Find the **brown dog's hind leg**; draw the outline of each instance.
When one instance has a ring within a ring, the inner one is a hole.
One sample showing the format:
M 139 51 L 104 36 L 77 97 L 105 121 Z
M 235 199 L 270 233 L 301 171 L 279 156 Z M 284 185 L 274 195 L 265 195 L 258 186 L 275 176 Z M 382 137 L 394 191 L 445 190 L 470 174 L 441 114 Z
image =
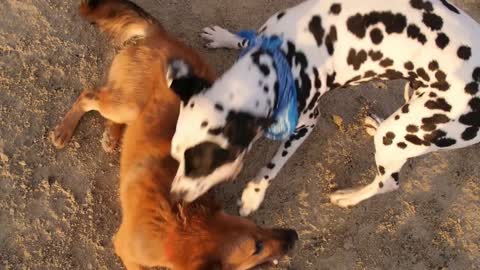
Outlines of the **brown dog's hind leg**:
M 122 95 L 122 89 L 117 89 L 113 91 L 108 88 L 104 87 L 97 91 L 93 91 L 89 89 L 84 90 L 73 105 L 60 124 L 56 126 L 55 130 L 51 134 L 51 139 L 54 145 L 59 149 L 64 147 L 70 140 L 79 121 L 84 114 L 89 111 L 97 111 L 105 118 L 115 123 L 107 124 L 107 131 L 110 141 L 109 145 L 115 147 L 122 134 L 121 124 L 128 123 L 134 121 L 138 116 L 140 109 L 136 100 L 130 100 L 126 97 Z
M 125 126 L 124 124 L 118 124 L 113 122 L 109 120 L 108 119 L 105 123 L 105 128 L 101 141 L 102 148 L 103 148 L 105 152 L 110 153 L 114 152 L 117 147 L 119 144 L 122 137 Z
M 77 99 L 71 108 L 65 116 L 60 124 L 56 126 L 54 131 L 50 135 L 52 142 L 54 146 L 60 149 L 65 147 L 65 146 L 70 140 L 79 121 L 84 114 L 89 111 L 94 110 L 98 110 L 98 98 L 97 93 L 89 89 L 85 89 Z

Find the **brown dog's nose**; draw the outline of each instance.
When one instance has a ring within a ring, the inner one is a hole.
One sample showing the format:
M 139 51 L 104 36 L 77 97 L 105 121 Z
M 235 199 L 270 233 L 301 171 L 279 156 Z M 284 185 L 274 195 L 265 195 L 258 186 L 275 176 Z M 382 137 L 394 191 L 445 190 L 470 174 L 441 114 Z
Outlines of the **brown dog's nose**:
M 295 244 L 296 241 L 299 240 L 299 237 L 296 231 L 292 229 L 277 229 L 276 232 L 278 233 L 278 237 L 283 241 L 283 248 L 285 252 L 287 252 L 294 248 Z
M 295 242 L 299 240 L 299 237 L 296 231 L 291 229 L 288 229 L 286 233 L 287 235 L 286 237 L 287 241 L 287 245 L 286 249 L 289 250 L 293 249 Z

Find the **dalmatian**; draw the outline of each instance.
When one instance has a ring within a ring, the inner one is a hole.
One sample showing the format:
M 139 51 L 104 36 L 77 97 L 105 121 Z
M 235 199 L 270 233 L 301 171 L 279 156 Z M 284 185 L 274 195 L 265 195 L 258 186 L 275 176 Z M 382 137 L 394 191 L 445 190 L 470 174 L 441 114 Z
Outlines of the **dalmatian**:
M 480 26 L 471 17 L 446 0 L 396 0 L 392 1 L 374 0 L 355 1 L 349 0 L 309 0 L 273 15 L 257 32 L 258 37 L 279 37 L 282 41 L 280 49 L 287 61 L 295 82 L 297 97 L 298 123 L 293 133 L 285 139 L 273 157 L 246 186 L 239 201 L 241 215 L 246 216 L 257 210 L 263 201 L 267 189 L 284 165 L 315 127 L 319 114 L 318 102 L 327 91 L 376 80 L 405 79 L 413 93 L 397 111 L 384 120 L 374 116 L 365 119 L 366 131 L 373 136 L 375 148 L 376 176 L 370 184 L 356 189 L 341 190 L 330 194 L 330 202 L 341 207 L 350 207 L 373 196 L 399 189 L 399 172 L 408 159 L 435 151 L 462 148 L 479 142 L 480 116 Z M 243 56 L 212 85 L 197 91 L 188 90 L 197 79 L 187 72 L 171 80 L 180 81 L 174 89 L 182 98 L 182 107 L 172 145 L 172 155 L 181 163 L 171 190 L 173 195 L 186 201 L 192 201 L 216 184 L 235 177 L 241 169 L 247 152 L 269 126 L 279 91 L 277 68 L 271 54 L 257 46 Z M 217 26 L 205 28 L 201 36 L 208 41 L 207 48 L 246 49 L 250 41 Z

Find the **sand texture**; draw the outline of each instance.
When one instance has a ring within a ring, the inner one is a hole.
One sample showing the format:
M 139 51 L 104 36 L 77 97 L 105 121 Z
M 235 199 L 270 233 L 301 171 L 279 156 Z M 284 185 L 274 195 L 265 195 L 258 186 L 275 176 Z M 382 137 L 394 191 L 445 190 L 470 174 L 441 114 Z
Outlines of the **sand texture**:
M 108 40 L 93 27 L 81 20 L 76 10 L 78 0 L 0 0 L 0 269 L 124 269 L 113 252 L 111 238 L 119 225 L 120 217 L 117 189 L 119 154 L 104 154 L 100 142 L 104 121 L 95 113 L 88 114 L 81 123 L 71 143 L 63 150 L 57 151 L 48 140 L 48 134 L 58 122 L 85 86 L 99 86 L 115 52 Z M 325 95 L 320 104 L 321 115 L 318 127 L 285 167 L 270 188 L 263 206 L 253 217 L 258 223 L 270 226 L 286 226 L 298 229 L 301 240 L 294 253 L 280 264 L 280 269 L 480 269 L 480 145 L 454 151 L 431 154 L 410 160 L 401 172 L 401 191 L 376 197 L 348 210 L 328 204 L 327 194 L 337 188 L 353 187 L 369 183 L 374 177 L 374 155 L 373 142 L 362 126 L 363 118 L 371 111 L 385 118 L 403 103 L 403 82 L 397 81 L 386 84 L 378 83 L 334 91 Z M 186 1 L 134 0 L 161 21 L 168 30 L 199 50 L 221 72 L 234 62 L 237 53 L 224 50 L 207 51 L 198 35 L 202 27 L 215 24 L 234 30 L 259 27 L 272 13 L 301 1 L 297 0 L 193 0 Z M 244 185 L 273 154 L 278 144 L 262 140 L 249 156 L 245 169 L 237 181 L 217 187 L 220 198 L 229 212 L 237 213 L 236 202 Z M 480 22 L 480 0 L 456 0 L 457 4 Z

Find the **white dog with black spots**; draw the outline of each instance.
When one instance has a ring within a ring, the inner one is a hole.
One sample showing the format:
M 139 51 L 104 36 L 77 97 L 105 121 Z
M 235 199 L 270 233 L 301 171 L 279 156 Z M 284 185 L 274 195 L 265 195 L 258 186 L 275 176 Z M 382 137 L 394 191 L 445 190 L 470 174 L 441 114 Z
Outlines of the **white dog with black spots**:
M 365 120 L 367 131 L 374 137 L 377 175 L 372 183 L 359 189 L 338 191 L 330 195 L 331 202 L 342 207 L 352 206 L 375 195 L 399 189 L 399 171 L 408 159 L 435 151 L 465 147 L 479 142 L 480 116 L 480 26 L 472 18 L 445 0 L 397 0 L 393 1 L 373 0 L 356 1 L 348 0 L 309 0 L 272 16 L 258 32 L 261 37 L 279 36 L 283 41 L 281 48 L 289 64 L 296 84 L 299 119 L 295 132 L 284 141 L 272 159 L 247 186 L 243 192 L 240 204 L 240 215 L 248 215 L 258 209 L 272 180 L 307 137 L 315 126 L 319 112 L 317 107 L 320 97 L 330 90 L 373 80 L 406 79 L 414 93 L 400 109 L 384 120 L 373 116 Z M 260 48 L 254 48 L 241 58 L 219 79 L 211 86 L 196 82 L 201 79 L 188 72 L 182 76 L 172 77 L 172 87 L 182 98 L 183 103 L 172 145 L 172 155 L 181 163 L 172 188 L 172 195 L 190 202 L 219 182 L 235 177 L 242 167 L 244 156 L 255 141 L 272 122 L 272 111 L 275 107 L 278 90 L 276 67 L 270 54 Z M 202 35 L 210 48 L 244 49 L 249 42 L 218 26 L 204 28 Z

